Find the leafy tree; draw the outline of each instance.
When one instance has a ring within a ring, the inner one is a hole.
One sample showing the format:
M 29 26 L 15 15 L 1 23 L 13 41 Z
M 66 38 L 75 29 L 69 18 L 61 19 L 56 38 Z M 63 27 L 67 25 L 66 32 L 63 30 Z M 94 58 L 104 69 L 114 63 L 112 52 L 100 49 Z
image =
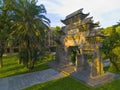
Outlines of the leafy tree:
M 2 68 L 3 67 L 2 58 L 4 50 L 4 36 L 5 34 L 3 25 L 2 20 L 3 17 L 2 16 L 0 12 L 0 68 Z
M 113 32 L 113 27 L 108 27 L 102 30 L 102 31 L 105 36 L 110 36 Z
M 54 30 L 51 31 L 52 36 L 52 40 L 55 41 L 60 35 L 59 31 L 62 29 L 58 26 L 57 25 L 54 29 Z
M 55 30 L 56 29 L 58 31 L 61 29 L 60 26 L 56 26 Z
M 10 8 L 6 6 L 7 1 L 6 3 L 7 0 L 1 0 L 0 5 L 0 68 L 3 67 L 2 59 L 5 47 L 6 47 L 7 40 L 9 36 L 10 30 L 11 21 L 11 17 Z
M 41 49 L 41 47 L 43 47 L 45 33 L 44 30 L 46 28 L 48 28 L 50 21 L 49 19 L 45 17 L 46 10 L 45 9 L 44 5 L 36 5 L 37 1 L 38 0 L 0 0 L 0 64 L 2 68 L 2 57 L 6 41 L 7 41 L 9 36 L 13 38 L 16 43 L 19 43 L 20 47 L 20 53 L 22 52 L 24 56 L 24 61 L 28 67 L 34 67 L 33 63 L 34 63 L 35 60 L 34 60 L 38 53 L 34 53 L 36 52 L 36 49 Z M 12 34 L 11 32 L 12 30 Z
M 114 67 L 116 71 L 120 71 L 120 57 L 119 53 L 120 49 L 120 32 L 119 34 L 120 30 L 119 26 L 120 28 L 120 26 L 119 25 L 115 25 L 111 27 L 108 27 L 111 29 L 108 29 L 108 28 L 103 30 L 105 30 L 106 33 L 106 30 L 109 32 L 105 34 L 108 34 L 109 35 L 103 42 L 102 50 L 106 56 L 106 57 L 110 59 L 110 63 L 111 62 L 113 67 Z M 110 32 L 108 31 L 110 30 Z
M 61 28 L 60 26 L 56 26 L 55 29 L 54 34 L 54 38 L 56 38 L 60 36 L 59 30 L 60 32 Z
M 22 59 L 25 66 L 26 64 L 27 68 L 32 69 L 34 66 L 34 58 L 38 55 L 35 55 L 34 51 L 35 51 L 37 47 L 37 49 L 41 49 L 42 45 L 43 46 L 45 35 L 45 28 L 48 28 L 50 21 L 49 19 L 45 17 L 46 10 L 45 9 L 44 5 L 36 5 L 37 2 L 33 0 L 32 1 L 30 0 L 18 0 L 14 3 L 16 4 L 11 8 L 13 8 L 14 16 L 14 20 L 13 24 L 11 28 L 12 28 L 12 32 L 11 34 L 14 39 L 15 37 L 16 42 L 20 41 L 19 42 L 20 46 L 20 55 L 22 52 L 23 56 L 21 59 Z M 20 57 L 22 56 L 21 54 Z

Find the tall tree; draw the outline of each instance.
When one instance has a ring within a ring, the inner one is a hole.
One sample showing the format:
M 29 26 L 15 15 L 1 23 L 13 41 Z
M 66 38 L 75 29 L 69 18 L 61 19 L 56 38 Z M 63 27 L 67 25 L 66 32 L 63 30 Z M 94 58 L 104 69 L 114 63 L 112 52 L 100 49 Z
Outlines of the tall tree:
M 33 53 L 36 48 L 37 48 L 41 49 L 42 45 L 42 44 L 44 41 L 45 32 L 45 28 L 48 28 L 50 21 L 49 19 L 45 17 L 46 10 L 45 9 L 44 5 L 36 5 L 36 0 L 17 0 L 14 6 L 13 7 L 14 16 L 14 20 L 13 24 L 12 29 L 13 30 L 11 34 L 16 40 L 17 41 L 19 41 L 20 47 L 20 51 L 24 53 L 24 55 L 26 55 L 24 60 L 23 61 L 28 68 L 31 69 L 34 67 L 34 59 L 31 57 L 33 57 Z

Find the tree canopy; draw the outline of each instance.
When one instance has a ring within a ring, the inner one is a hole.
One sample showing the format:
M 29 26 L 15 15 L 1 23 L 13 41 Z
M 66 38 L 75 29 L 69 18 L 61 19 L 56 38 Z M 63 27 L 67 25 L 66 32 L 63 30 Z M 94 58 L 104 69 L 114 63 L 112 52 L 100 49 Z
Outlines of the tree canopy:
M 25 56 L 22 56 L 23 63 L 25 60 L 25 64 L 28 68 L 32 66 L 33 68 L 34 66 L 34 62 L 35 58 L 37 55 L 36 50 L 40 50 L 42 47 L 44 42 L 45 34 L 45 29 L 48 30 L 50 21 L 45 15 L 46 14 L 46 10 L 43 4 L 39 5 L 37 5 L 37 0 L 1 0 L 0 9 L 0 38 L 6 38 L 5 37 L 5 35 L 6 34 L 2 34 L 2 30 L 3 31 L 7 34 L 17 43 L 19 43 L 20 50 L 20 54 L 23 53 L 21 54 Z M 25 57 L 24 59 L 23 61 L 23 57 Z M 3 37 L 1 36 L 3 35 Z M 6 31 L 8 32 L 5 32 Z
M 114 67 L 115 70 L 120 71 L 120 53 L 119 55 L 120 49 L 120 24 L 119 23 L 117 24 L 107 28 L 103 29 L 103 32 L 106 36 L 107 34 L 107 37 L 103 42 L 102 50 L 106 56 L 106 57 L 110 59 L 111 62 L 113 67 Z

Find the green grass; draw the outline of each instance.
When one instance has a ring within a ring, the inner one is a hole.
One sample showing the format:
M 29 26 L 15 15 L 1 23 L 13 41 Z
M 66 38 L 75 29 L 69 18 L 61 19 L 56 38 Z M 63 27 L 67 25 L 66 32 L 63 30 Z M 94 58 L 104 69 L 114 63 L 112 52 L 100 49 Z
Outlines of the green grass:
M 105 84 L 102 86 L 95 88 L 88 87 L 88 86 L 82 83 L 81 82 L 70 77 L 66 77 L 59 79 L 50 81 L 48 82 L 43 83 L 34 85 L 24 89 L 22 90 L 120 90 L 120 79 L 113 81 L 110 83 Z M 105 71 L 109 71 L 110 68 L 109 67 L 105 67 L 104 69 Z M 115 72 L 115 73 L 120 74 L 119 72 Z M 112 70 L 111 72 L 113 72 Z
M 89 87 L 78 81 L 70 77 L 67 77 L 63 78 L 51 81 L 48 82 L 35 85 L 32 86 L 25 89 L 23 90 L 120 90 L 120 79 L 112 82 L 108 84 L 106 84 L 100 87 L 94 88 Z
M 18 64 L 18 59 L 17 55 L 10 54 L 3 57 L 3 68 L 0 68 L 0 78 L 11 76 L 25 73 L 33 72 L 43 70 L 50 68 L 46 63 L 49 61 L 51 61 L 51 55 L 49 54 L 43 57 L 42 55 L 42 60 L 39 61 L 35 64 L 35 68 L 33 70 L 29 71 L 26 67 L 21 64 Z
M 77 80 L 73 79 L 70 77 L 65 77 L 63 78 L 51 81 L 48 82 L 35 85 L 32 86 L 25 89 L 23 90 L 120 90 L 120 79 L 112 82 L 108 84 L 106 84 L 100 87 L 95 88 L 91 88 L 85 85 Z M 18 64 L 18 60 L 17 55 L 8 55 L 3 57 L 3 63 L 4 67 L 0 69 L 0 78 L 10 76 L 26 73 L 37 71 L 44 70 L 44 69 L 48 69 L 49 67 L 50 66 L 46 65 L 46 62 L 51 61 L 51 56 L 52 55 L 49 54 L 45 55 L 43 58 L 42 56 L 42 60 L 39 61 L 35 64 L 35 68 L 31 71 L 30 71 L 25 67 L 22 65 Z M 109 68 L 107 68 L 109 67 L 105 68 L 106 72 Z

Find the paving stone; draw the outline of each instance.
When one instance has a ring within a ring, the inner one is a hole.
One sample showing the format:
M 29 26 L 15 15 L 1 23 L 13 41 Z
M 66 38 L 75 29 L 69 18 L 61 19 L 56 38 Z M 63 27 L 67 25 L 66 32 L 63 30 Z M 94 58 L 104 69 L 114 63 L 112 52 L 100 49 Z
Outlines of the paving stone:
M 8 77 L 0 79 L 0 90 L 19 90 L 23 88 L 28 87 L 35 84 L 40 83 L 46 82 L 52 80 L 64 77 L 64 75 L 55 70 L 51 69 L 47 69 L 47 70 L 40 71 L 26 74 L 19 75 L 10 77 Z
M 106 83 L 108 83 L 116 79 L 120 78 L 120 75 L 108 72 L 106 72 L 103 76 L 92 78 L 90 76 L 90 69 L 84 70 L 85 71 L 75 72 L 74 69 L 76 67 L 72 66 L 68 65 L 70 66 L 58 65 L 54 62 L 50 62 L 50 63 L 47 64 L 49 65 L 56 70 L 57 70 L 65 74 L 69 75 L 74 78 L 79 80 L 88 85 L 92 87 L 95 87 L 100 86 Z

